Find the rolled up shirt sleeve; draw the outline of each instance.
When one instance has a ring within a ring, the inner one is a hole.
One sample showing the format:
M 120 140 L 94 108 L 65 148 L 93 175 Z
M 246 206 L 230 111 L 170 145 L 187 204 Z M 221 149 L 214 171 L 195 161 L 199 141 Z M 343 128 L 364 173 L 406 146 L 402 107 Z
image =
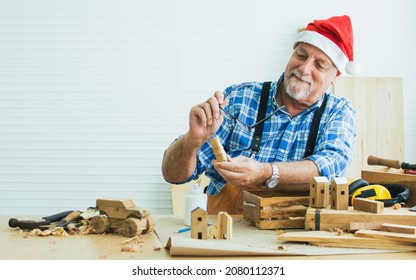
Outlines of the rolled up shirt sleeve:
M 355 124 L 355 111 L 351 106 L 349 102 L 343 102 L 341 107 L 336 110 L 333 109 L 334 113 L 327 114 L 328 118 L 322 122 L 320 131 L 314 152 L 308 159 L 313 161 L 317 166 L 321 176 L 325 176 L 330 180 L 336 177 L 346 176 L 347 170 L 353 159 L 354 147 L 354 139 L 356 135 Z

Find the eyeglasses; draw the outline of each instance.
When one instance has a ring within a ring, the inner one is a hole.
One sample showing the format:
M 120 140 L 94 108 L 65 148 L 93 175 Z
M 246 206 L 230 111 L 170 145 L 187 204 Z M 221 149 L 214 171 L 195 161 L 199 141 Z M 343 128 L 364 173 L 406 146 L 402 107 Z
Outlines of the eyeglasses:
M 280 107 L 279 107 L 267 116 L 264 118 L 251 125 L 248 124 L 243 121 L 229 112 L 224 108 L 220 105 L 219 108 L 222 113 L 224 117 L 224 118 L 233 123 L 235 124 L 233 125 L 238 125 L 242 128 L 248 132 L 249 132 L 257 126 L 262 123 L 269 119 L 279 110 L 285 107 L 284 106 Z M 228 104 L 227 100 L 239 98 L 244 98 L 244 96 L 237 96 L 238 89 L 251 87 L 251 85 L 239 85 L 234 88 L 228 93 L 224 96 L 225 103 Z

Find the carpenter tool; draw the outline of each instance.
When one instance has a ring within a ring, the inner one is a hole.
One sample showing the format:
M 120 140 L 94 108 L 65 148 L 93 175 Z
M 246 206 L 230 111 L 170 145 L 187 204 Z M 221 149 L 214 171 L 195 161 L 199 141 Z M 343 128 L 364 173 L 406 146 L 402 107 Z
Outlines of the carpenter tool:
M 405 173 L 410 174 L 416 174 L 416 164 L 412 164 L 405 162 L 400 161 L 398 160 L 394 160 L 381 158 L 371 155 L 367 158 L 367 163 L 370 165 L 379 165 L 397 169 L 401 169 L 405 170 Z
M 23 230 L 30 230 L 44 226 L 47 226 L 54 222 L 56 222 L 60 221 L 64 218 L 75 211 L 71 210 L 68 210 L 70 211 L 66 211 L 52 215 L 43 217 L 42 220 L 37 221 L 35 220 L 19 220 L 15 218 L 11 218 L 8 223 L 10 227 L 14 228 L 18 227 Z
M 81 211 L 75 210 L 77 211 L 71 211 L 70 213 L 55 224 L 52 224 L 45 226 L 38 227 L 42 230 L 44 230 L 48 229 L 53 230 L 57 228 L 58 227 L 64 227 L 68 224 L 81 218 Z

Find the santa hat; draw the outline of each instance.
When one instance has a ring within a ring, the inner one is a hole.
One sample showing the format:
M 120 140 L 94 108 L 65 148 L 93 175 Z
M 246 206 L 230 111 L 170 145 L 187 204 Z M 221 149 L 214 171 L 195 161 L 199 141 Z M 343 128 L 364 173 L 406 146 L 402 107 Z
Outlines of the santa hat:
M 301 32 L 297 33 L 295 39 L 294 48 L 298 43 L 302 42 L 310 44 L 320 49 L 327 54 L 341 73 L 346 73 L 350 75 L 354 75 L 358 74 L 360 68 L 358 63 L 354 61 L 353 46 L 353 34 L 350 16 L 344 15 L 342 16 L 337 16 L 324 20 L 316 20 L 308 24 L 306 28 Z

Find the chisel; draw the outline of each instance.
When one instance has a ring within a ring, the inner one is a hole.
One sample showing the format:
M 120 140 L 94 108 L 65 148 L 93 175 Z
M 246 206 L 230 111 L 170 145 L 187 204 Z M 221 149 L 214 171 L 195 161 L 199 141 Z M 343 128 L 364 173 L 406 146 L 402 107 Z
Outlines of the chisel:
M 63 218 L 58 222 L 57 223 L 38 227 L 42 230 L 44 230 L 48 229 L 53 230 L 57 228 L 58 227 L 63 227 L 65 228 L 69 223 L 80 219 L 81 217 L 81 211 L 75 210 L 77 211 L 73 211 Z
M 385 159 L 370 155 L 367 160 L 368 165 L 378 165 L 385 166 L 390 168 L 401 169 L 405 170 L 406 173 L 411 174 L 415 174 L 416 170 L 416 164 L 411 164 L 409 163 L 396 160 Z
M 38 221 L 32 220 L 19 220 L 15 218 L 13 218 L 9 219 L 9 223 L 8 223 L 10 227 L 14 228 L 18 227 L 23 230 L 30 230 L 44 226 L 50 225 L 52 223 L 60 221 L 66 217 L 70 214 L 74 212 L 73 210 L 68 210 L 70 211 L 66 211 L 52 215 L 41 218 L 43 219 Z

